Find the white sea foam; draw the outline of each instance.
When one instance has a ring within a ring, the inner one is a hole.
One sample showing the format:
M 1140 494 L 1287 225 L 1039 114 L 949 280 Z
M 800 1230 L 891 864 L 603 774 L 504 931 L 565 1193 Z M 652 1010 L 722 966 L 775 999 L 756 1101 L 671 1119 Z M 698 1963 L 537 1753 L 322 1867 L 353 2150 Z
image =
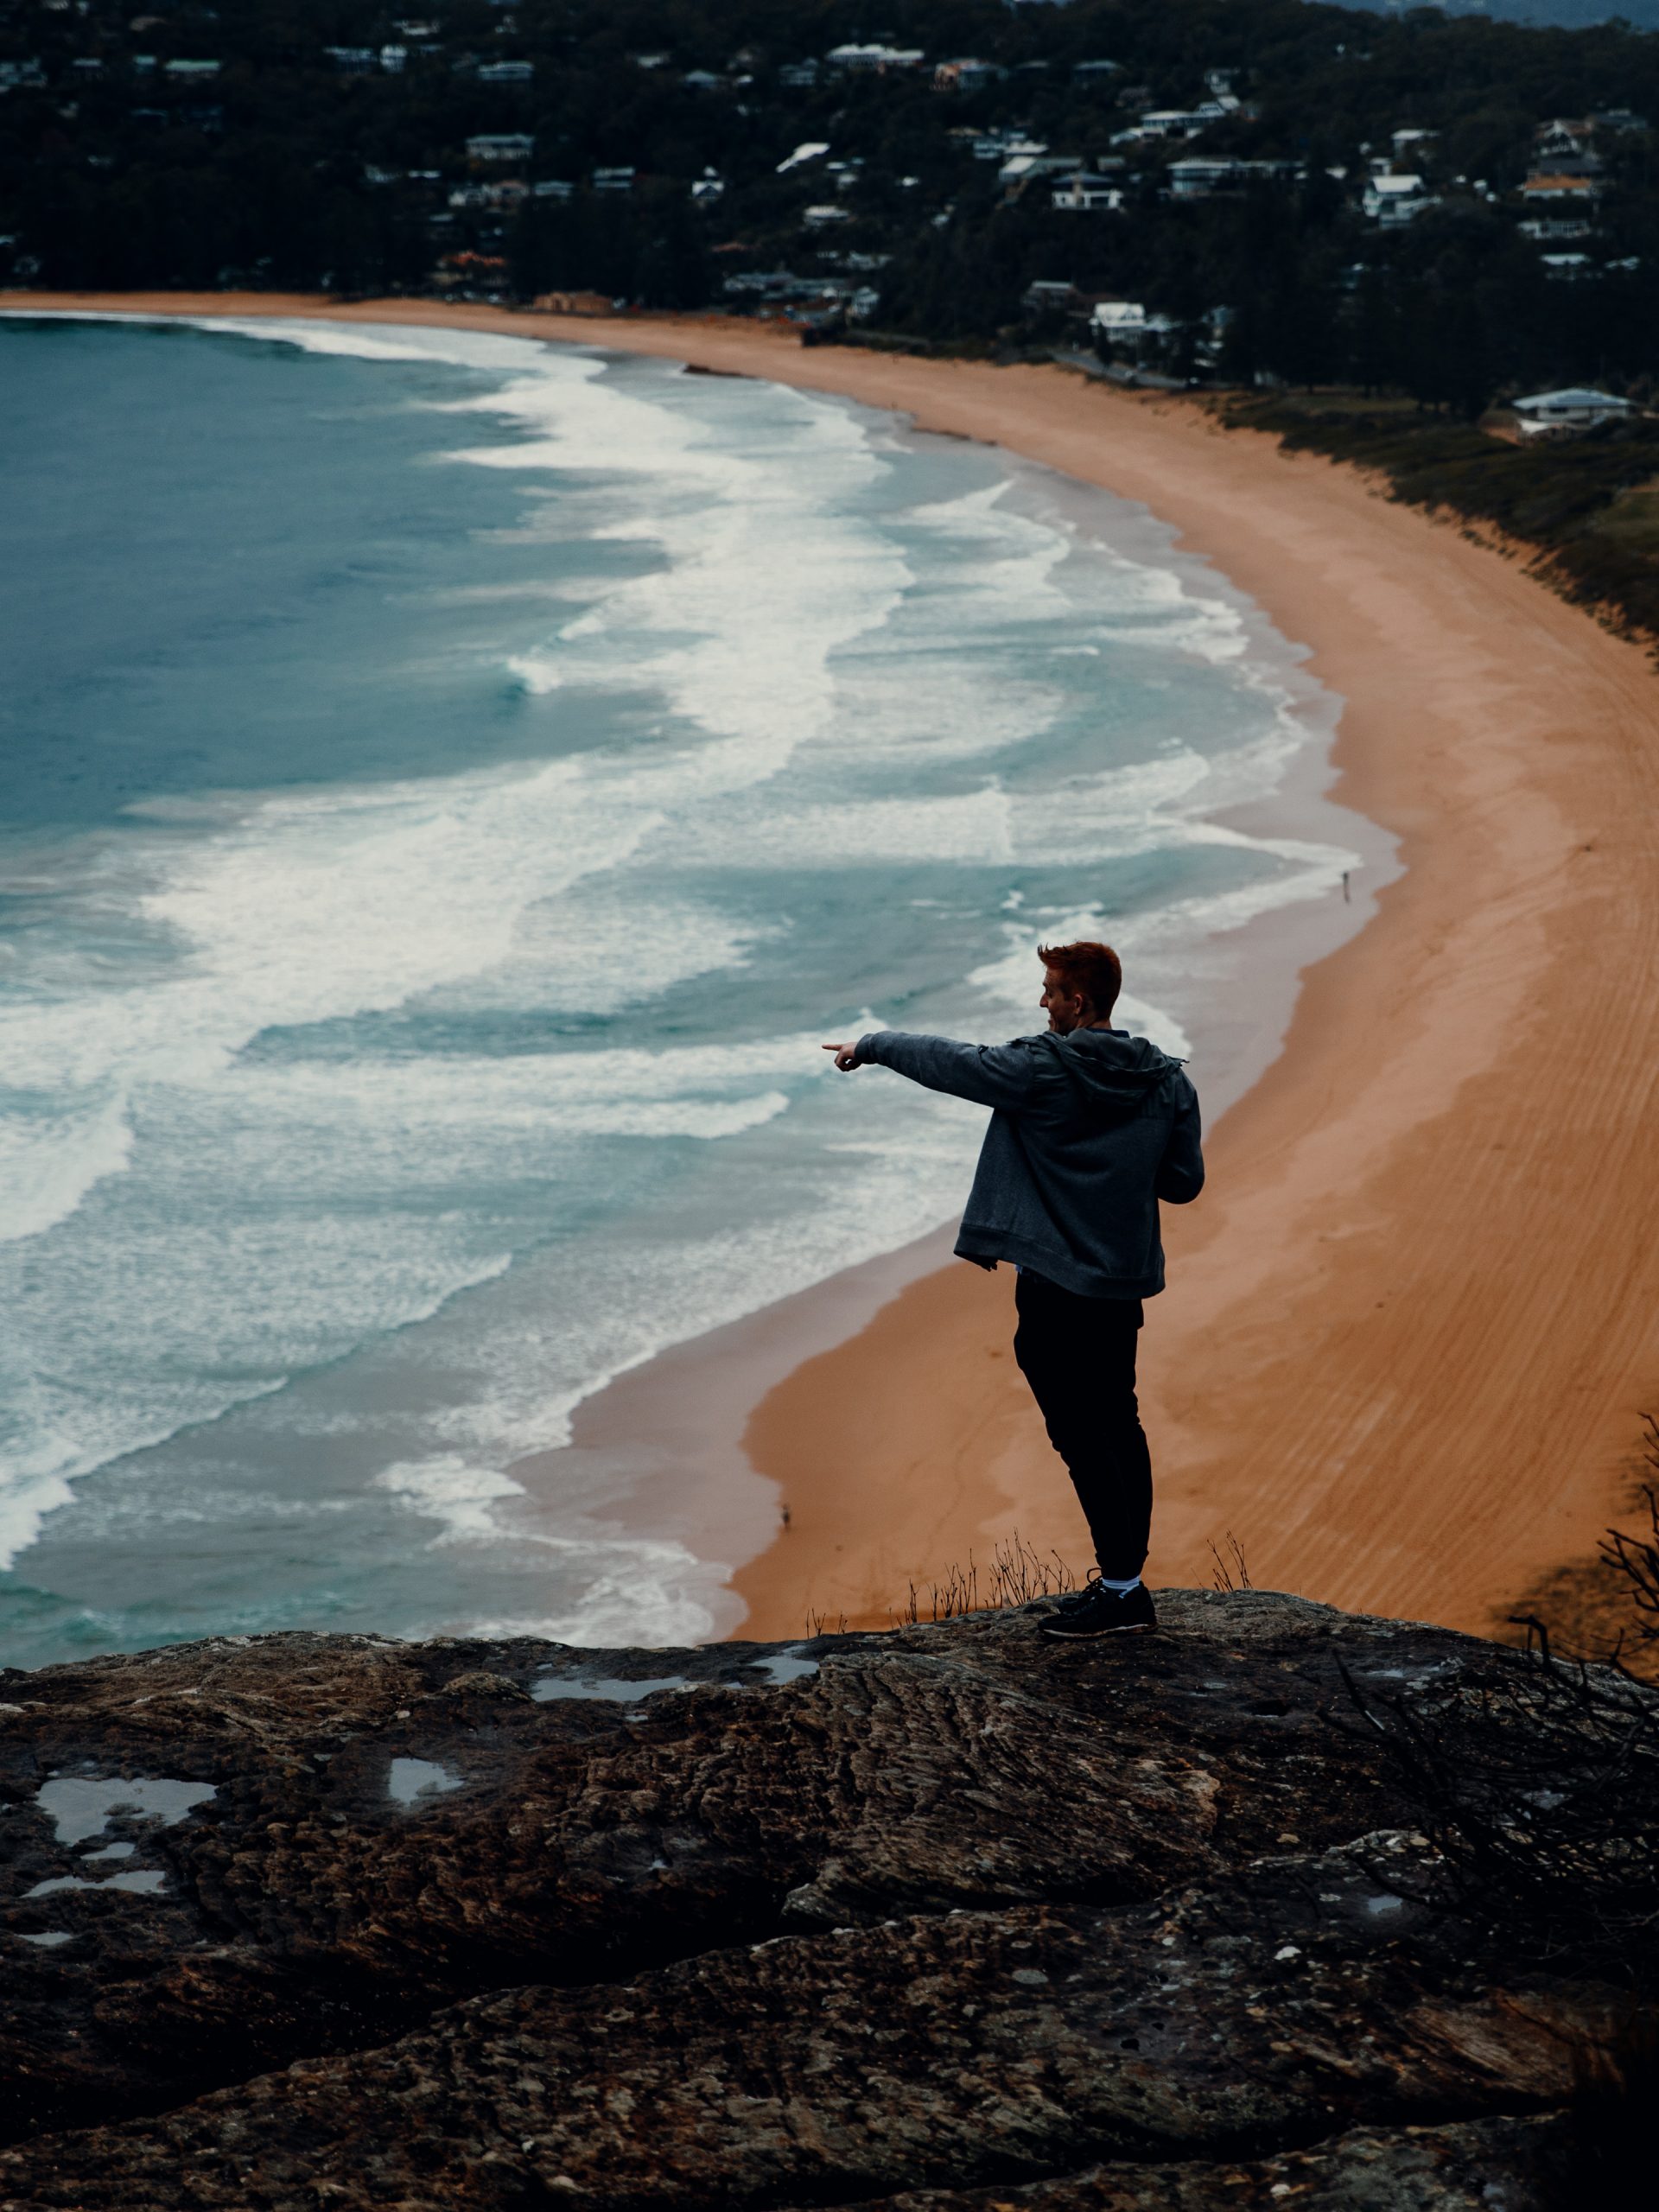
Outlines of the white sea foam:
M 123 1100 L 113 1096 L 65 1108 L 49 1124 L 16 1114 L 0 1121 L 0 1237 L 25 1238 L 37 1236 L 72 1215 L 99 1182 L 125 1169 L 131 1152 L 131 1131 Z
M 0 1005 L 0 1058 L 11 1088 L 57 1102 L 56 1111 L 17 1123 L 0 1159 L 0 1240 L 36 1236 L 72 1213 L 96 1185 L 131 1164 L 134 1103 L 149 1088 L 211 1087 L 261 1032 L 397 1007 L 420 993 L 493 968 L 511 956 L 518 915 L 588 874 L 615 867 L 650 833 L 653 815 L 606 802 L 579 807 L 576 765 L 559 762 L 531 774 L 450 779 L 358 793 L 274 799 L 253 808 L 232 827 L 190 844 L 162 845 L 154 855 L 160 880 L 136 901 L 142 919 L 172 931 L 179 955 L 171 970 L 152 980 Z
M 524 1496 L 523 1486 L 502 1471 L 474 1465 L 457 1454 L 443 1454 L 419 1463 L 397 1462 L 375 1476 L 376 1485 L 407 1501 L 414 1510 L 442 1524 L 434 1544 L 499 1538 L 503 1531 L 489 1509 L 504 1497 Z
M 953 500 L 914 510 L 911 520 L 947 543 L 955 541 L 977 549 L 982 556 L 969 573 L 952 575 L 948 592 L 935 586 L 931 595 L 957 637 L 971 629 L 980 615 L 990 615 L 999 626 L 1051 621 L 1071 611 L 1055 582 L 1055 572 L 1071 550 L 1067 535 L 1052 524 L 1011 509 L 1007 504 L 1007 483 L 998 482 Z
M 206 317 L 181 319 L 202 331 L 289 345 L 308 353 L 385 362 L 425 362 L 494 372 L 520 371 L 554 363 L 554 373 L 597 373 L 600 366 L 572 349 L 554 353 L 538 341 L 505 334 L 449 328 L 337 323 L 284 317 Z
M 709 1640 L 715 1625 L 708 1599 L 728 1569 L 701 1560 L 679 1542 L 629 1536 L 578 1516 L 566 1531 L 551 1530 L 519 1513 L 505 1519 L 501 1508 L 524 1497 L 523 1484 L 495 1468 L 473 1464 L 460 1454 L 446 1453 L 386 1468 L 375 1478 L 377 1486 L 396 1496 L 417 1516 L 439 1524 L 431 1546 L 510 1544 L 546 1555 L 550 1570 L 575 1568 L 581 1581 L 581 1598 L 559 1613 L 536 1618 L 452 1624 L 428 1619 L 408 1632 L 419 1636 L 463 1624 L 471 1634 L 496 1637 L 532 1636 L 578 1645 L 694 1643 Z
M 728 463 L 711 484 L 694 448 L 646 453 L 656 462 L 658 505 L 648 527 L 668 566 L 653 575 L 619 584 L 540 649 L 514 656 L 510 664 L 531 694 L 544 696 L 571 687 L 631 692 L 655 687 L 672 712 L 727 744 L 706 753 L 700 766 L 705 789 L 726 788 L 780 772 L 801 746 L 825 732 L 836 705 L 833 654 L 887 619 L 911 577 L 904 561 L 873 527 L 836 514 L 813 494 L 813 474 L 828 471 L 845 495 L 874 467 L 867 450 L 849 442 L 840 446 L 817 440 L 786 469 Z M 639 459 L 639 441 L 620 449 L 582 442 L 590 466 L 614 449 Z M 543 441 L 537 466 L 558 467 L 563 446 Z
M 947 797 L 820 802 L 805 807 L 734 808 L 721 819 L 685 825 L 677 842 L 682 854 L 701 865 L 728 869 L 842 868 L 918 861 L 991 865 L 1014 858 L 1010 800 L 995 782 L 988 780 L 978 791 Z
M 911 575 L 882 532 L 844 512 L 848 498 L 885 470 L 850 414 L 792 395 L 777 396 L 782 423 L 733 449 L 683 412 L 603 381 L 601 361 L 518 341 L 463 333 L 374 332 L 372 358 L 426 358 L 467 366 L 521 371 L 498 390 L 447 405 L 449 415 L 480 414 L 511 422 L 522 435 L 512 443 L 461 448 L 451 458 L 480 467 L 575 478 L 643 480 L 651 502 L 593 534 L 651 541 L 665 556 L 658 574 L 591 591 L 592 604 L 539 650 L 514 655 L 509 664 L 531 693 L 543 696 L 569 685 L 663 692 L 672 710 L 732 746 L 704 764 L 704 777 L 721 782 L 777 772 L 798 744 L 822 730 L 834 702 L 829 658 L 838 647 L 884 620 Z M 232 325 L 252 336 L 289 340 L 315 350 L 352 353 L 360 326 Z
M 481 1058 L 450 1057 L 422 1064 L 356 1058 L 341 1067 L 311 1062 L 240 1071 L 217 1094 L 232 1122 L 245 1097 L 260 1145 L 287 1139 L 279 1172 L 285 1173 L 306 1141 L 328 1136 L 346 1146 L 358 1130 L 366 1142 L 396 1144 L 397 1174 L 406 1185 L 452 1180 L 458 1165 L 452 1144 L 461 1134 L 491 1145 L 499 1172 L 531 1168 L 555 1135 L 560 1141 L 587 1135 L 713 1141 L 759 1127 L 787 1109 L 789 1096 L 779 1089 L 701 1099 L 679 1086 L 696 1084 L 696 1075 L 672 1062 L 697 1055 L 673 1055 L 667 1068 L 630 1072 L 631 1053 L 594 1053 Z M 731 1055 L 752 1085 L 768 1054 L 765 1045 Z M 349 1157 L 338 1163 L 339 1180 L 346 1189 L 361 1175 L 365 1163 Z M 800 1050 L 787 1071 L 798 1079 L 805 1054 Z M 640 1095 L 654 1079 L 664 1087 L 661 1096 Z M 739 1076 L 734 1066 L 717 1078 L 722 1086 Z
M 487 1616 L 454 1624 L 470 1636 L 491 1638 L 535 1637 L 578 1647 L 665 1649 L 698 1645 L 712 1640 L 717 1623 L 709 1601 L 731 1572 L 729 1565 L 702 1560 L 681 1544 L 590 1535 L 569 1548 L 579 1575 L 579 1592 L 567 1606 L 539 1615 Z M 428 1623 L 409 1632 L 419 1636 L 439 1632 L 439 1623 Z

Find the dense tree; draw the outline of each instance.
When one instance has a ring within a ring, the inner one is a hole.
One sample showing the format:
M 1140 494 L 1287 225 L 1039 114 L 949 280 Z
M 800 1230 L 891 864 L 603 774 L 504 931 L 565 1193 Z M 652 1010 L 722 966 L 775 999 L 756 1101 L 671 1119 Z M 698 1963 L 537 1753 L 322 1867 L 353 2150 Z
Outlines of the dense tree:
M 1141 301 L 1179 326 L 1164 365 L 1176 372 L 1403 389 L 1426 405 L 1469 414 L 1505 385 L 1593 378 L 1637 384 L 1659 366 L 1659 174 L 1652 131 L 1606 129 L 1597 143 L 1605 189 L 1582 265 L 1545 264 L 1552 241 L 1522 237 L 1515 198 L 1541 122 L 1617 108 L 1659 118 L 1659 38 L 1614 23 L 1567 33 L 1421 10 L 1384 16 L 1288 0 L 1090 0 L 1009 10 L 1000 0 L 887 0 L 880 35 L 939 60 L 976 54 L 1001 73 L 970 92 L 936 91 L 930 69 L 847 74 L 822 62 L 836 44 L 875 35 L 854 0 L 446 0 L 433 36 L 408 33 L 382 0 L 247 0 L 219 12 L 181 0 L 151 16 L 0 0 L 0 220 L 17 276 L 64 286 L 251 285 L 411 290 L 495 270 L 511 295 L 572 287 L 679 308 L 722 298 L 723 279 L 766 269 L 874 285 L 880 327 L 914 338 L 1007 347 L 1044 334 L 1023 301 L 1034 279 Z M 973 132 L 1017 127 L 1084 162 L 1122 159 L 1121 215 L 1058 213 L 1043 179 L 1012 196 L 973 149 Z M 1357 204 L 1366 168 L 1408 127 L 1440 204 L 1407 227 L 1383 231 Z M 1193 147 L 1123 141 L 1145 106 L 1192 107 L 1226 71 L 1243 105 L 1212 121 Z M 1299 167 L 1192 203 L 1170 195 L 1166 162 L 1186 150 Z M 531 157 L 507 165 L 469 157 L 468 139 L 522 133 Z M 639 172 L 631 193 L 596 190 L 593 171 L 622 164 Z M 830 155 L 779 171 L 804 142 L 828 143 Z M 217 75 L 169 72 L 169 62 L 215 60 Z M 530 64 L 529 78 L 492 79 L 499 60 Z

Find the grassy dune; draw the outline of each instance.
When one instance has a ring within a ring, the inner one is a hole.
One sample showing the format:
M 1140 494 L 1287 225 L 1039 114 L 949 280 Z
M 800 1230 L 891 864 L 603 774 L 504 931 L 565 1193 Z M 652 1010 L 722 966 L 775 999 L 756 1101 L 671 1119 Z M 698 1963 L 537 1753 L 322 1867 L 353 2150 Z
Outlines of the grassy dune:
M 1322 392 L 1226 398 L 1217 404 L 1224 422 L 1275 433 L 1288 449 L 1316 451 L 1382 474 L 1398 500 L 1480 527 L 1528 550 L 1540 578 L 1617 630 L 1659 645 L 1659 419 L 1610 426 L 1576 439 L 1520 447 L 1491 430 L 1423 411 L 1408 399 Z

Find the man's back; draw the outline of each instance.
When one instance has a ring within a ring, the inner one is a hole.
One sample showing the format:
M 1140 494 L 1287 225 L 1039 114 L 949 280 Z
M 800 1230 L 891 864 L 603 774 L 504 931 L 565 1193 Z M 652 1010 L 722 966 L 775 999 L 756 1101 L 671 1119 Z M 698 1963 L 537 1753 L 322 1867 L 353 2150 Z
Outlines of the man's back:
M 994 1108 L 956 1248 L 960 1255 L 983 1262 L 1007 1260 L 1083 1296 L 1141 1299 L 1161 1290 L 1164 1278 L 1157 1201 L 1184 1204 L 1198 1195 L 1204 1179 L 1198 1099 L 1182 1066 L 1148 1041 L 1121 1031 L 1081 1027 L 1019 1039 L 1001 1046 L 976 1046 L 930 1036 L 879 1031 L 858 1040 L 858 1057 L 932 1088 Z

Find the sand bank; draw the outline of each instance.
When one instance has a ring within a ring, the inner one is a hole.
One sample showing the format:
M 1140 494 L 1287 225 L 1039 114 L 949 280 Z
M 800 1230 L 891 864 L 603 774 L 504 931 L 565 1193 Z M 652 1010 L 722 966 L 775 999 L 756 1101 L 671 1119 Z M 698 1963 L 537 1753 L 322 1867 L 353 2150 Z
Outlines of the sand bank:
M 1659 1222 L 1655 1221 L 1654 1090 L 1659 1071 L 1659 688 L 1643 656 L 1453 529 L 1391 504 L 1364 478 L 1250 434 L 1222 432 L 1186 404 L 1122 394 L 1051 367 L 995 368 L 799 346 L 756 325 L 626 318 L 603 323 L 394 300 L 341 308 L 307 298 L 9 296 L 4 305 L 449 322 L 623 347 L 844 394 L 938 429 L 988 441 L 1147 505 L 1256 601 L 1346 704 L 1338 738 L 1338 797 L 1399 836 L 1407 871 L 1353 943 L 1307 970 L 1283 1054 L 1211 1134 L 1211 1186 L 1198 1207 L 1167 1217 L 1172 1289 L 1149 1310 L 1142 1394 L 1160 1476 L 1154 1581 L 1207 1580 L 1211 1541 L 1234 1531 L 1255 1581 L 1357 1607 L 1480 1629 L 1539 1575 L 1589 1548 L 1618 1503 L 1643 1407 L 1659 1405 Z M 791 1525 L 736 1578 L 755 1635 L 797 1634 L 809 1610 L 862 1621 L 1012 1529 L 1081 1560 L 1083 1528 L 1007 1353 L 1012 1279 L 957 1265 L 911 1283 L 854 1336 L 807 1361 L 767 1393 L 748 1427 L 750 1456 L 787 1496 Z

